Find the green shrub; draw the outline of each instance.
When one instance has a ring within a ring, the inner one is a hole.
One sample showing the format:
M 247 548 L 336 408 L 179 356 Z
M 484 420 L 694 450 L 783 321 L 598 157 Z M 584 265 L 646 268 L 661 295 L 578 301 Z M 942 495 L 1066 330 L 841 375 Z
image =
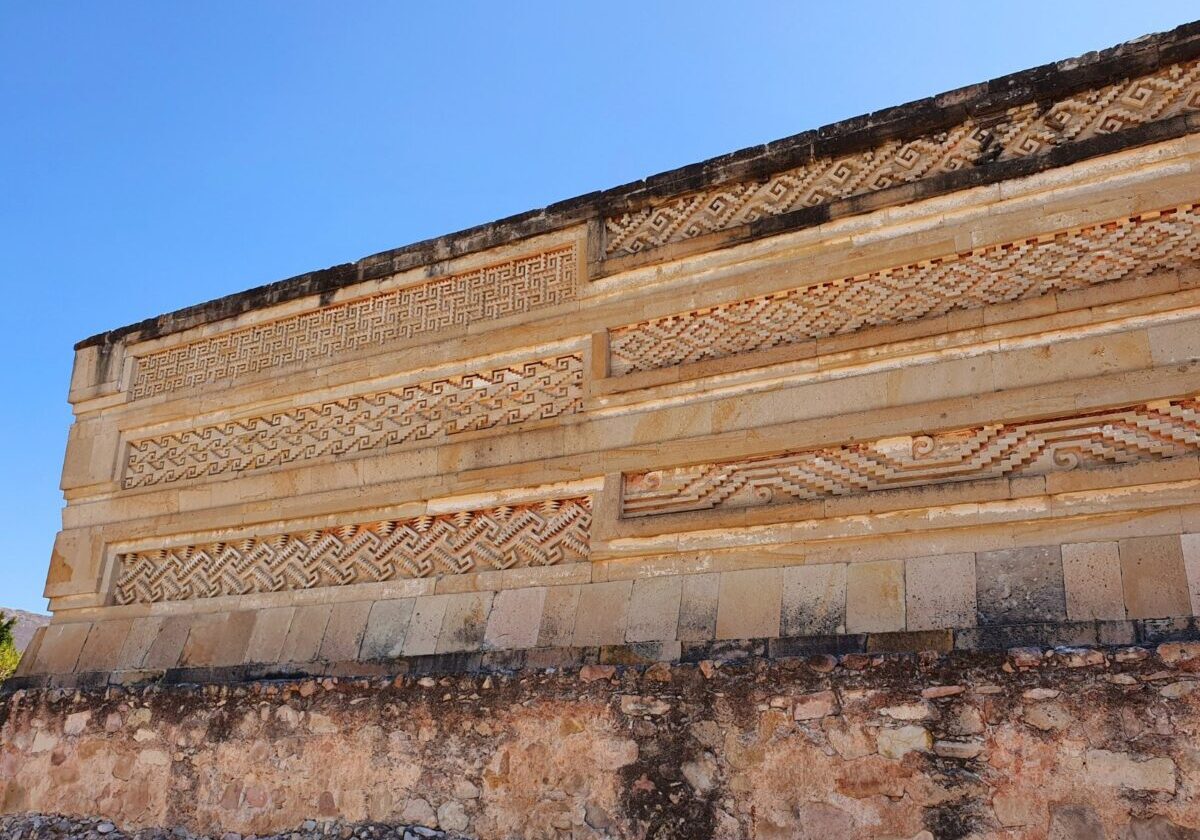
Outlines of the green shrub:
M 20 654 L 16 648 L 13 633 L 13 628 L 16 622 L 16 617 L 7 618 L 0 611 L 0 682 L 12 675 L 16 669 L 20 659 Z

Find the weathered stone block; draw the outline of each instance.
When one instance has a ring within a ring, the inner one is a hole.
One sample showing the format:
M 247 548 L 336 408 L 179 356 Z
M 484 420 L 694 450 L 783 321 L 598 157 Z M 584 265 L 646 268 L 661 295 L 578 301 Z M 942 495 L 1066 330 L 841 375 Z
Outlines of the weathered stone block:
M 1180 539 L 1177 535 L 1156 537 L 1137 537 L 1119 541 L 1119 548 L 1126 608 L 1128 615 L 1133 618 L 1160 618 L 1191 615 L 1192 610 Z
M 632 642 L 675 640 L 678 634 L 682 592 L 682 576 L 675 575 L 667 577 L 654 577 L 635 580 L 632 585 L 626 640 Z
M 872 562 L 850 564 L 847 569 L 847 587 L 846 630 L 851 633 L 867 633 L 897 631 L 905 629 L 905 585 L 903 560 L 885 560 Z
M 539 647 L 568 647 L 572 644 L 580 597 L 580 585 L 575 585 L 548 587 L 546 595 L 541 624 L 539 628 L 537 643 Z
M 632 584 L 631 580 L 581 585 L 572 643 L 575 646 L 618 645 L 624 643 Z
M 416 599 L 406 598 L 377 601 L 372 605 L 360 650 L 360 658 L 364 660 L 386 660 L 396 658 L 403 653 L 405 639 Z
M 1067 544 L 1062 546 L 1063 571 L 1067 612 L 1069 620 L 1125 620 L 1124 594 L 1121 578 L 1121 564 L 1116 541 L 1091 543 Z
M 1063 621 L 1067 619 L 1061 555 L 1059 546 L 1039 546 L 1028 548 L 1009 549 L 979 553 L 976 558 L 977 591 L 980 624 L 1017 624 L 1052 621 Z
M 357 658 L 366 627 L 367 620 L 372 606 L 370 601 L 341 602 L 333 605 L 317 657 L 328 662 L 341 662 L 353 660 Z
M 782 635 L 787 636 L 813 636 L 838 634 L 846 632 L 846 564 L 821 564 L 790 567 L 783 570 L 782 611 Z
M 304 663 L 314 661 L 318 658 L 321 645 L 332 609 L 329 604 L 300 606 L 296 608 L 289 626 L 288 633 L 281 648 L 280 661 L 284 663 Z
M 547 587 L 532 587 L 522 589 L 504 590 L 495 594 L 485 634 L 484 647 L 491 649 L 525 649 L 537 646 L 547 592 Z
M 486 630 L 494 592 L 472 592 L 447 596 L 448 600 L 445 609 L 445 613 L 436 648 L 436 653 L 450 653 L 476 651 L 482 646 Z
M 758 569 L 721 573 L 716 629 L 716 639 L 742 639 L 775 637 L 780 635 L 782 598 L 782 572 L 778 569 Z
M 976 624 L 977 603 L 975 555 L 971 553 L 910 558 L 905 563 L 906 618 L 908 630 L 926 630 L 969 627 Z
M 703 573 L 683 576 L 681 587 L 681 600 L 679 620 L 678 639 L 682 642 L 707 641 L 715 638 L 721 575 L 714 573 Z

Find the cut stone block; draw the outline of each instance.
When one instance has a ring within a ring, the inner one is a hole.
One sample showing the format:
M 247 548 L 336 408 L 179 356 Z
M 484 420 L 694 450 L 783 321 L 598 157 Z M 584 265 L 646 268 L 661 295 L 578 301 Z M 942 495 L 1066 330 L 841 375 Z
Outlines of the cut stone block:
M 979 553 L 976 558 L 977 590 L 979 623 L 985 625 L 1066 621 L 1066 608 L 1061 555 L 1059 546 L 1039 546 L 1026 548 L 1006 549 Z
M 382 660 L 393 659 L 402 655 L 404 644 L 416 599 L 407 598 L 382 601 L 376 602 L 372 605 L 360 651 L 360 658 L 364 660 Z
M 281 653 L 295 613 L 295 607 L 278 607 L 257 612 L 255 622 L 243 661 L 250 664 L 281 662 Z
M 80 672 L 99 671 L 111 671 L 118 668 L 122 649 L 132 626 L 132 619 L 116 619 L 95 623 L 89 633 L 79 658 L 76 669 Z
M 497 593 L 494 599 L 484 638 L 484 647 L 488 649 L 527 649 L 537 646 L 547 591 L 547 587 L 530 587 L 528 588 L 503 590 Z
M 682 577 L 677 576 L 642 578 L 633 582 L 625 640 L 632 642 L 674 640 L 677 636 L 682 593 Z
M 280 654 L 280 660 L 285 663 L 303 663 L 313 661 L 317 659 L 331 611 L 331 605 L 305 605 L 296 608 Z
M 1191 615 L 1191 603 L 1180 538 L 1176 535 L 1128 538 L 1119 542 L 1119 550 L 1126 611 L 1129 617 L 1135 619 L 1176 617 Z
M 833 563 L 792 567 L 783 570 L 782 613 L 782 636 L 794 636 L 832 635 L 846 632 L 846 564 Z
M 575 624 L 580 596 L 580 585 L 549 586 L 546 595 L 537 643 L 539 647 L 570 647 L 573 641 Z
M 436 653 L 447 653 L 479 650 L 483 643 L 494 593 L 488 591 L 460 593 L 449 595 L 446 605 L 444 618 L 435 649 Z
M 780 633 L 782 601 L 782 572 L 778 569 L 758 569 L 722 573 L 721 578 L 716 627 L 716 639 L 741 639 L 778 637 Z
M 867 633 L 896 631 L 905 629 L 905 599 L 904 564 L 900 559 L 848 564 L 847 573 L 846 630 L 850 633 Z
M 967 628 L 975 626 L 977 613 L 976 568 L 975 556 L 972 552 L 956 554 L 910 558 L 905 563 L 906 614 L 907 628 L 914 631 Z
M 371 602 L 367 601 L 337 603 L 333 605 L 320 648 L 319 658 L 328 662 L 345 662 L 357 659 L 371 607 Z
M 681 600 L 678 631 L 678 640 L 683 641 L 708 641 L 715 638 L 721 575 L 716 572 L 683 576 L 681 588 Z
M 632 581 L 626 580 L 584 585 L 580 587 L 578 608 L 575 622 L 573 646 L 617 645 L 624 643 Z
M 1069 619 L 1074 621 L 1095 620 L 1122 620 L 1126 618 L 1119 549 L 1116 542 L 1069 543 L 1062 546 L 1062 557 L 1067 614 Z

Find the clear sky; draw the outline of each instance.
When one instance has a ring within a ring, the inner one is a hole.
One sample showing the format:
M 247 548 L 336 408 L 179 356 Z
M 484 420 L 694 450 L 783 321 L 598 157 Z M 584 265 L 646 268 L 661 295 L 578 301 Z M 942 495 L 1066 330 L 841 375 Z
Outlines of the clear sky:
M 574 2 L 177 2 L 0 0 L 0 265 L 4 407 L 0 414 L 7 476 L 0 484 L 0 606 L 43 610 L 42 586 L 62 503 L 58 483 L 70 412 L 65 400 L 74 342 L 94 333 L 236 291 L 487 221 L 855 115 L 1174 27 L 1200 12 L 1194 2 L 939 2 Z

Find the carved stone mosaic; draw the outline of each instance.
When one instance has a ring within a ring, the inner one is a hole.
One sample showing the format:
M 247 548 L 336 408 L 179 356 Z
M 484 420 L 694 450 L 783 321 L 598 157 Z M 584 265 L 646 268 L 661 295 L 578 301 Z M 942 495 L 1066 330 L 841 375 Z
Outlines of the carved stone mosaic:
M 582 410 L 583 357 L 576 353 L 404 386 L 170 433 L 129 442 L 123 484 L 126 489 L 249 471 L 329 456 L 368 451 L 444 438 L 464 432 L 514 425 L 533 420 L 554 418 Z
M 574 243 L 468 272 L 431 279 L 418 284 L 213 336 L 146 355 L 138 360 L 130 391 L 133 398 L 143 398 L 256 373 L 294 363 L 326 358 L 347 351 L 379 346 L 478 322 L 534 311 L 575 299 L 578 269 Z
M 1019 423 L 986 425 L 928 436 L 890 438 L 864 443 L 625 475 L 621 515 L 628 517 L 722 508 L 741 508 L 866 493 L 887 489 L 924 486 L 1016 475 L 1034 475 L 1072 469 L 1176 457 L 1200 451 L 1200 399 L 1189 397 L 1079 415 Z
M 796 288 L 641 322 L 609 331 L 610 370 L 613 375 L 662 368 L 855 332 L 867 327 L 893 324 L 1145 275 L 1162 268 L 1188 264 L 1200 258 L 1200 208 L 1191 204 L 980 249 L 881 271 Z
M 118 555 L 119 570 L 115 599 L 118 604 L 189 600 L 229 595 L 294 590 L 522 567 L 532 567 L 587 560 L 590 552 L 591 498 L 580 497 L 401 520 L 388 520 Z
M 1014 107 L 987 122 L 970 119 L 952 128 L 909 141 L 891 140 L 863 152 L 822 159 L 763 179 L 725 184 L 605 219 L 605 255 L 611 257 L 629 255 L 807 207 L 1000 160 L 1041 155 L 1059 146 L 1200 109 L 1200 60 L 1164 66 L 1152 74 L 1079 93 L 1049 104 L 1036 102 Z

